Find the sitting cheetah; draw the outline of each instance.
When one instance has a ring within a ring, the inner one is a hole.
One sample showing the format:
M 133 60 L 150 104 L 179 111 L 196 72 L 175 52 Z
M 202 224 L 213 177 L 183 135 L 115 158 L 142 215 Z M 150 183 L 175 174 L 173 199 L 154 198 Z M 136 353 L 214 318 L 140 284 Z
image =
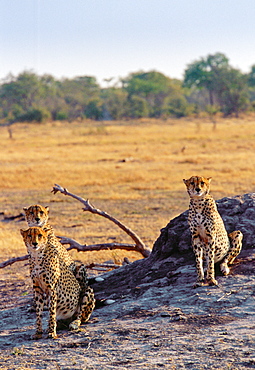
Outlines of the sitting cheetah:
M 25 212 L 25 217 L 29 227 L 41 227 L 50 231 L 48 233 L 48 237 L 54 244 L 54 240 L 58 241 L 54 247 L 57 248 L 59 255 L 70 269 L 78 281 L 82 289 L 81 295 L 85 293 L 88 286 L 88 280 L 86 271 L 86 267 L 82 264 L 78 264 L 74 262 L 70 255 L 64 246 L 60 243 L 58 239 L 55 235 L 52 226 L 48 224 L 49 210 L 48 206 L 44 207 L 40 205 L 33 205 L 28 208 L 23 208 Z
M 70 330 L 77 330 L 82 322 L 88 321 L 95 305 L 95 301 L 93 291 L 90 287 L 87 287 L 85 294 L 81 296 L 81 288 L 78 282 L 75 278 L 73 274 L 59 254 L 59 241 L 48 237 L 52 230 L 38 227 L 31 227 L 26 230 L 20 230 L 29 254 L 30 270 L 31 277 L 33 284 L 34 299 L 36 306 L 36 332 L 33 338 L 38 339 L 42 337 L 42 315 L 44 300 L 45 296 L 49 303 L 49 311 L 48 338 L 57 338 L 56 332 L 57 320 L 67 320 L 70 322 L 69 327 Z
M 221 271 L 224 275 L 228 275 L 229 271 L 228 264 L 232 264 L 237 255 L 241 252 L 243 234 L 239 231 L 235 231 L 228 235 L 225 229 L 223 221 L 217 209 L 215 201 L 209 193 L 210 187 L 211 177 L 208 178 L 193 176 L 187 180 L 183 180 L 187 188 L 188 193 L 190 197 L 189 215 L 188 220 L 191 233 L 193 250 L 195 255 L 197 275 L 197 281 L 193 287 L 202 286 L 204 282 L 203 257 L 205 258 L 207 265 L 207 272 L 206 277 L 209 285 L 217 285 L 214 269 L 214 263 L 221 261 L 220 267 Z

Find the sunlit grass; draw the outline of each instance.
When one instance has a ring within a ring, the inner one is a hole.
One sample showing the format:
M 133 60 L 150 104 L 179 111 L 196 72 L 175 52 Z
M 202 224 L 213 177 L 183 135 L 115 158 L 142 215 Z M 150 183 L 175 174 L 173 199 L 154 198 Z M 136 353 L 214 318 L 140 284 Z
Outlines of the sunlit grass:
M 6 128 L 0 128 L 0 211 L 10 214 L 19 214 L 23 207 L 38 203 L 51 206 L 51 222 L 58 235 L 65 235 L 87 244 L 116 241 L 129 242 L 129 238 L 119 229 L 108 221 L 97 216 L 82 212 L 82 205 L 74 200 L 59 194 L 55 195 L 51 193 L 52 186 L 56 183 L 85 198 L 89 198 L 93 204 L 118 218 L 130 227 L 151 247 L 162 229 L 171 218 L 188 208 L 188 198 L 182 179 L 195 175 L 212 176 L 212 194 L 217 199 L 223 197 L 254 191 L 255 185 L 254 175 L 255 157 L 255 120 L 251 116 L 242 119 L 222 120 L 217 124 L 217 129 L 213 131 L 211 123 L 201 120 L 170 120 L 166 121 L 146 120 L 134 122 L 103 122 L 97 123 L 90 121 L 69 123 L 17 124 L 13 126 L 13 140 L 9 138 Z M 0 260 L 26 253 L 19 230 L 27 226 L 25 222 L 14 221 L 1 223 Z M 132 259 L 139 258 L 139 255 L 121 251 L 107 252 L 84 253 L 71 252 L 74 256 L 89 263 L 96 259 L 103 261 L 110 259 L 115 261 L 123 259 L 123 255 L 127 255 Z

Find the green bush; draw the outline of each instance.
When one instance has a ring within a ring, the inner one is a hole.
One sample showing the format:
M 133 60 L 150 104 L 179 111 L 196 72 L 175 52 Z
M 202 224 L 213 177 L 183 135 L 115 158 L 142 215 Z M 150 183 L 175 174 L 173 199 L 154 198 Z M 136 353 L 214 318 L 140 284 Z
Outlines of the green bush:
M 85 109 L 85 115 L 86 117 L 94 120 L 98 120 L 102 119 L 103 114 L 102 107 L 102 102 L 98 99 L 94 99 L 96 100 L 91 100 L 87 105 Z
M 27 112 L 17 117 L 17 121 L 18 120 L 22 122 L 32 122 L 34 121 L 40 123 L 46 120 L 51 118 L 51 114 L 50 113 L 47 109 L 43 108 L 34 108 L 27 111 Z
M 193 105 L 189 104 L 184 96 L 172 96 L 174 97 L 167 98 L 165 99 L 163 112 L 164 112 L 165 117 L 167 115 L 173 116 L 179 118 L 187 116 L 192 113 L 193 109 L 194 109 Z
M 145 98 L 144 98 L 137 96 L 132 96 L 129 101 L 129 103 L 130 107 L 129 112 L 132 118 L 137 118 L 148 117 L 149 115 L 149 106 Z
M 61 111 L 60 111 L 56 113 L 55 118 L 57 120 L 61 121 L 68 120 L 68 113 Z

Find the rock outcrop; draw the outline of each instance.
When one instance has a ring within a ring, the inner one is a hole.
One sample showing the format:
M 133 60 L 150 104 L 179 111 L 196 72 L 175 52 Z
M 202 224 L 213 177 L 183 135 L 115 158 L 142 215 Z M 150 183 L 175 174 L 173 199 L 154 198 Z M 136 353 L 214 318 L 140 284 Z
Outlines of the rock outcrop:
M 189 265 L 194 265 L 194 258 L 191 246 L 191 238 L 187 221 L 188 215 L 188 211 L 186 211 L 170 221 L 167 226 L 162 229 L 159 237 L 155 242 L 150 257 L 136 261 L 131 264 L 110 272 L 104 275 L 105 280 L 99 283 L 95 283 L 92 285 L 98 298 L 101 299 L 110 297 L 116 299 L 128 294 L 137 295 L 141 294 L 153 285 L 157 286 L 172 285 L 179 276 L 179 268 Z M 243 195 L 223 198 L 217 201 L 217 207 L 223 219 L 227 232 L 229 233 L 235 230 L 240 230 L 243 234 L 243 249 L 240 255 L 247 255 L 247 251 L 255 246 L 255 192 Z M 192 281 L 195 281 L 195 269 Z

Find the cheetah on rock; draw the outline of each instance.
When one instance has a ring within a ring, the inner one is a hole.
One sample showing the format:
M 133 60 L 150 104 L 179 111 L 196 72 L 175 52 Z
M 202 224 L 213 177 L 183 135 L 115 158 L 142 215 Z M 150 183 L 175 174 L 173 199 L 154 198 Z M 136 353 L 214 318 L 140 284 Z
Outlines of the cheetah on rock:
M 197 280 L 194 287 L 196 287 L 204 285 L 204 280 L 203 259 L 205 259 L 207 267 L 206 278 L 209 285 L 218 285 L 216 278 L 215 280 L 214 264 L 220 261 L 220 268 L 223 275 L 229 275 L 229 269 L 228 264 L 232 264 L 236 257 L 241 252 L 243 234 L 239 231 L 235 231 L 228 235 L 221 217 L 218 211 L 213 197 L 209 194 L 210 188 L 211 177 L 208 178 L 193 176 L 187 180 L 183 180 L 187 188 L 190 199 L 189 214 L 188 219 L 192 240 L 192 245 L 196 260 Z
M 48 237 L 52 229 L 37 227 L 31 227 L 26 230 L 20 230 L 29 254 L 30 273 L 33 284 L 34 299 L 36 307 L 36 332 L 33 339 L 38 339 L 42 337 L 42 315 L 45 297 L 49 305 L 48 338 L 56 338 L 57 320 L 63 320 L 69 323 L 69 330 L 78 330 L 81 323 L 88 321 L 95 305 L 94 293 L 90 287 L 87 287 L 85 294 L 81 294 L 82 289 L 74 275 L 60 255 L 59 251 L 60 243 L 57 239 L 52 239 Z

